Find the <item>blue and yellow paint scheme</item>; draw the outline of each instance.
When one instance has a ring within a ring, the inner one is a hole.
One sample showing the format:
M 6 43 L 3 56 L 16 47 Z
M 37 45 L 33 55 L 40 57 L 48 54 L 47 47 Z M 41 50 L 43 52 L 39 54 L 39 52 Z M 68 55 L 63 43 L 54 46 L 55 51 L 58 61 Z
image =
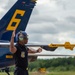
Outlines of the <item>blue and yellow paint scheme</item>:
M 16 33 L 20 31 L 20 30 L 25 31 L 27 25 L 31 14 L 34 7 L 36 3 L 36 0 L 17 0 L 16 2 L 11 8 L 4 16 L 0 21 L 0 43 L 8 43 L 10 40 L 13 30 L 17 29 L 16 30 Z M 0 48 L 0 68 L 2 68 L 8 66 L 15 64 L 14 63 L 13 55 L 11 54 L 9 50 L 9 46 L 4 46 L 3 44 L 3 48 L 1 45 Z
M 16 28 L 16 33 L 22 30 L 23 31 L 27 30 L 26 29 L 26 27 L 28 23 L 30 16 L 35 5 L 37 0 L 17 0 L 17 1 L 11 8 L 4 16 L 0 21 L 0 68 L 3 68 L 9 66 L 14 65 L 14 58 L 12 53 L 11 55 L 11 52 L 9 50 L 10 42 L 9 42 L 11 38 L 12 33 Z M 38 47 L 36 46 L 40 47 L 39 46 L 44 49 L 48 51 L 54 51 L 57 47 L 52 48 L 47 45 L 35 45 L 34 48 L 35 46 Z M 34 59 L 36 59 L 37 58 L 35 54 L 33 58 Z M 30 57 L 27 59 L 31 58 L 32 60 L 32 57 Z M 27 45 L 30 46 L 34 46 L 32 45 Z M 14 40 L 15 42 L 17 41 L 15 40 Z M 30 61 L 32 61 L 31 59 Z
M 12 31 L 16 29 L 16 33 L 21 30 L 24 31 L 25 31 L 27 25 L 31 14 L 34 7 L 36 3 L 36 0 L 17 0 L 17 1 L 5 15 L 0 21 L 0 40 L 3 40 L 10 41 L 11 36 L 12 32 Z

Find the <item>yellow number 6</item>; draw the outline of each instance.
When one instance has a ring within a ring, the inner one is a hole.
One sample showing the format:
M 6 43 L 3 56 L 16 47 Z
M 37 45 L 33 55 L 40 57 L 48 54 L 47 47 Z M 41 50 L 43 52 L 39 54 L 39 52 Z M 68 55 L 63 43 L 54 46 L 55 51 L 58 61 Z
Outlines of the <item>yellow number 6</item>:
M 16 10 L 14 14 L 7 27 L 6 30 L 15 30 L 18 26 L 21 20 L 22 19 L 18 19 L 16 18 L 17 14 L 21 14 L 19 15 L 23 16 L 25 12 L 24 10 Z M 15 23 L 15 26 L 12 26 L 13 23 Z

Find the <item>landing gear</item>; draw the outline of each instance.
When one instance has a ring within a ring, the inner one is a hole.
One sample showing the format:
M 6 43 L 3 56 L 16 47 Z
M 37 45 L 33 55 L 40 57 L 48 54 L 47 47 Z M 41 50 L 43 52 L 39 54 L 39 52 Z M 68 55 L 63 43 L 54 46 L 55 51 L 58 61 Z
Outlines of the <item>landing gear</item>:
M 5 71 L 8 75 L 10 75 L 9 72 L 9 68 L 8 69 L 6 66 Z
M 7 67 L 1 70 L 4 71 L 9 75 L 10 75 L 9 72 L 9 68 Z

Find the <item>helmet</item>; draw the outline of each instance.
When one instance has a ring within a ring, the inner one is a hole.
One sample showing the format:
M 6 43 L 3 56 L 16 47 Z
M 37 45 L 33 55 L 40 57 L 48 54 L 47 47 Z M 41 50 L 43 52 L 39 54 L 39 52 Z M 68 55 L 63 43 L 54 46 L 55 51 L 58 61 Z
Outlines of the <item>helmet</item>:
M 16 39 L 17 43 L 19 41 L 25 40 L 23 39 L 28 39 L 28 36 L 26 32 L 25 31 L 21 31 L 17 33 L 16 35 Z

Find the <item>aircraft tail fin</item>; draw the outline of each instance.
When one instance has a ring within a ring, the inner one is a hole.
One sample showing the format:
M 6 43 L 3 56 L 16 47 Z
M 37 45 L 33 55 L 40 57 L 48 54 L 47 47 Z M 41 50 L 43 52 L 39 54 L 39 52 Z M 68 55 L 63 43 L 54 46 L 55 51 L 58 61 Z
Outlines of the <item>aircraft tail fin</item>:
M 32 11 L 36 3 L 36 0 L 18 0 L 11 8 L 4 16 L 0 21 L 0 40 L 5 40 L 10 41 L 11 35 L 12 35 L 12 31 L 16 29 L 16 33 L 21 30 L 24 31 L 25 30 L 30 17 Z

